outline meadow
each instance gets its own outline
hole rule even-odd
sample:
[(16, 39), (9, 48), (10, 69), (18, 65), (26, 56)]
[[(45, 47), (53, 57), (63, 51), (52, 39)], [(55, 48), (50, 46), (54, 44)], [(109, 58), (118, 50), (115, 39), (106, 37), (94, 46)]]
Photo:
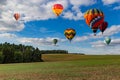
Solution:
[(88, 55), (70, 54), (44, 54), (43, 53), (42, 58), (45, 61), (43, 62), (25, 63), (21, 63), (7, 64), (0, 64), (0, 80), (120, 80), (120, 55)]

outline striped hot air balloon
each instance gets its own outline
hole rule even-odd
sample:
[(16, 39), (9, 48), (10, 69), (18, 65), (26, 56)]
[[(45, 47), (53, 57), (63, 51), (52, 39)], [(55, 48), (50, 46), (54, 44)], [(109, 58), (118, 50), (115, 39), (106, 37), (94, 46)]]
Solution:
[(85, 12), (84, 17), (87, 25), (93, 30), (94, 34), (98, 31), (97, 30), (99, 27), (104, 21), (104, 15), (102, 11), (98, 9), (94, 8), (95, 9), (90, 9)]
[(73, 39), (76, 34), (76, 31), (74, 30), (75, 29), (69, 28), (65, 30), (64, 33), (65, 37), (70, 41)]

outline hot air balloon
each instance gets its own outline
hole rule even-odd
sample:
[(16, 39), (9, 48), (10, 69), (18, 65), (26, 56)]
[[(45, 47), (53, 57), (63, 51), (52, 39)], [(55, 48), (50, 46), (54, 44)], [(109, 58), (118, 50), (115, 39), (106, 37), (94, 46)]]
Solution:
[(99, 27), (99, 28), (102, 33), (103, 35), (103, 33), (106, 29), (108, 25), (108, 23), (107, 22), (103, 22)]
[(106, 44), (109, 45), (111, 41), (111, 38), (107, 37), (105, 39)]
[(63, 6), (60, 4), (54, 4), (52, 8), (52, 10), (56, 16), (58, 16), (62, 13), (63, 9)]
[(99, 25), (103, 23), (104, 19), (104, 15), (102, 11), (98, 9), (94, 8), (94, 9), (87, 10), (84, 15), (85, 20), (87, 25), (91, 28), (94, 33), (94, 35), (96, 35), (95, 32), (96, 34), (98, 27), (101, 26)]
[(14, 16), (14, 17), (17, 21), (20, 17), (20, 14), (19, 13), (15, 13)]
[(69, 28), (65, 30), (64, 33), (65, 37), (71, 42), (71, 41), (74, 37), (76, 35), (76, 31), (74, 30), (75, 29)]
[(55, 45), (56, 45), (58, 41), (57, 39), (53, 39), (54, 46)]

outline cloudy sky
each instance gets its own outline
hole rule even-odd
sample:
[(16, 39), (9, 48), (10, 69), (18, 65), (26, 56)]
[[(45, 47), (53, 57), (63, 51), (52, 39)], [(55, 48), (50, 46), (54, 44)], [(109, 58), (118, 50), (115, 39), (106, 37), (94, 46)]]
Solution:
[[(35, 47), (39, 47), (40, 50), (51, 50), (55, 49), (68, 50), (71, 54), (72, 52), (76, 53), (97, 54), (120, 54), (120, 14), (120, 0), (0, 0), (0, 43), (2, 43), (6, 42), (19, 44), (21, 43), (27, 45), (31, 45)], [(87, 25), (85, 21), (83, 16), (86, 11), (87, 10), (92, 8), (96, 8), (100, 9), (104, 12), (105, 18), (104, 20), (108, 22), (108, 27), (104, 33), (103, 36), (99, 30), (98, 29), (97, 36), (93, 36), (93, 34), (91, 30)], [(74, 38), (71, 43), (68, 41), (64, 35), (64, 30), (68, 28), (73, 28), (75, 29), (77, 34)], [(61, 4), (64, 6), (64, 10), (62, 14), (58, 17), (52, 12), (52, 6), (57, 3)], [(112, 40), (110, 44), (111, 45), (106, 45), (104, 41), (105, 37), (110, 37)], [(20, 13), (21, 18), (17, 21), (13, 18), (14, 13)], [(55, 38), (59, 40), (57, 44), (57, 46), (53, 46), (53, 42), (51, 41)]]

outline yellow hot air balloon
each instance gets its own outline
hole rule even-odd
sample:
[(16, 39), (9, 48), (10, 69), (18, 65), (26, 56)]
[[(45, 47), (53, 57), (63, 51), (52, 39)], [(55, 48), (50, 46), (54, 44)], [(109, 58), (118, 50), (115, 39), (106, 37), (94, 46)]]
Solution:
[(52, 8), (52, 9), (54, 13), (54, 15), (55, 13), (57, 17), (58, 16), (62, 13), (63, 9), (63, 6), (60, 4), (54, 4)]
[(76, 34), (76, 31), (74, 30), (75, 29), (69, 28), (65, 30), (64, 33), (65, 37), (70, 41), (73, 39)]

